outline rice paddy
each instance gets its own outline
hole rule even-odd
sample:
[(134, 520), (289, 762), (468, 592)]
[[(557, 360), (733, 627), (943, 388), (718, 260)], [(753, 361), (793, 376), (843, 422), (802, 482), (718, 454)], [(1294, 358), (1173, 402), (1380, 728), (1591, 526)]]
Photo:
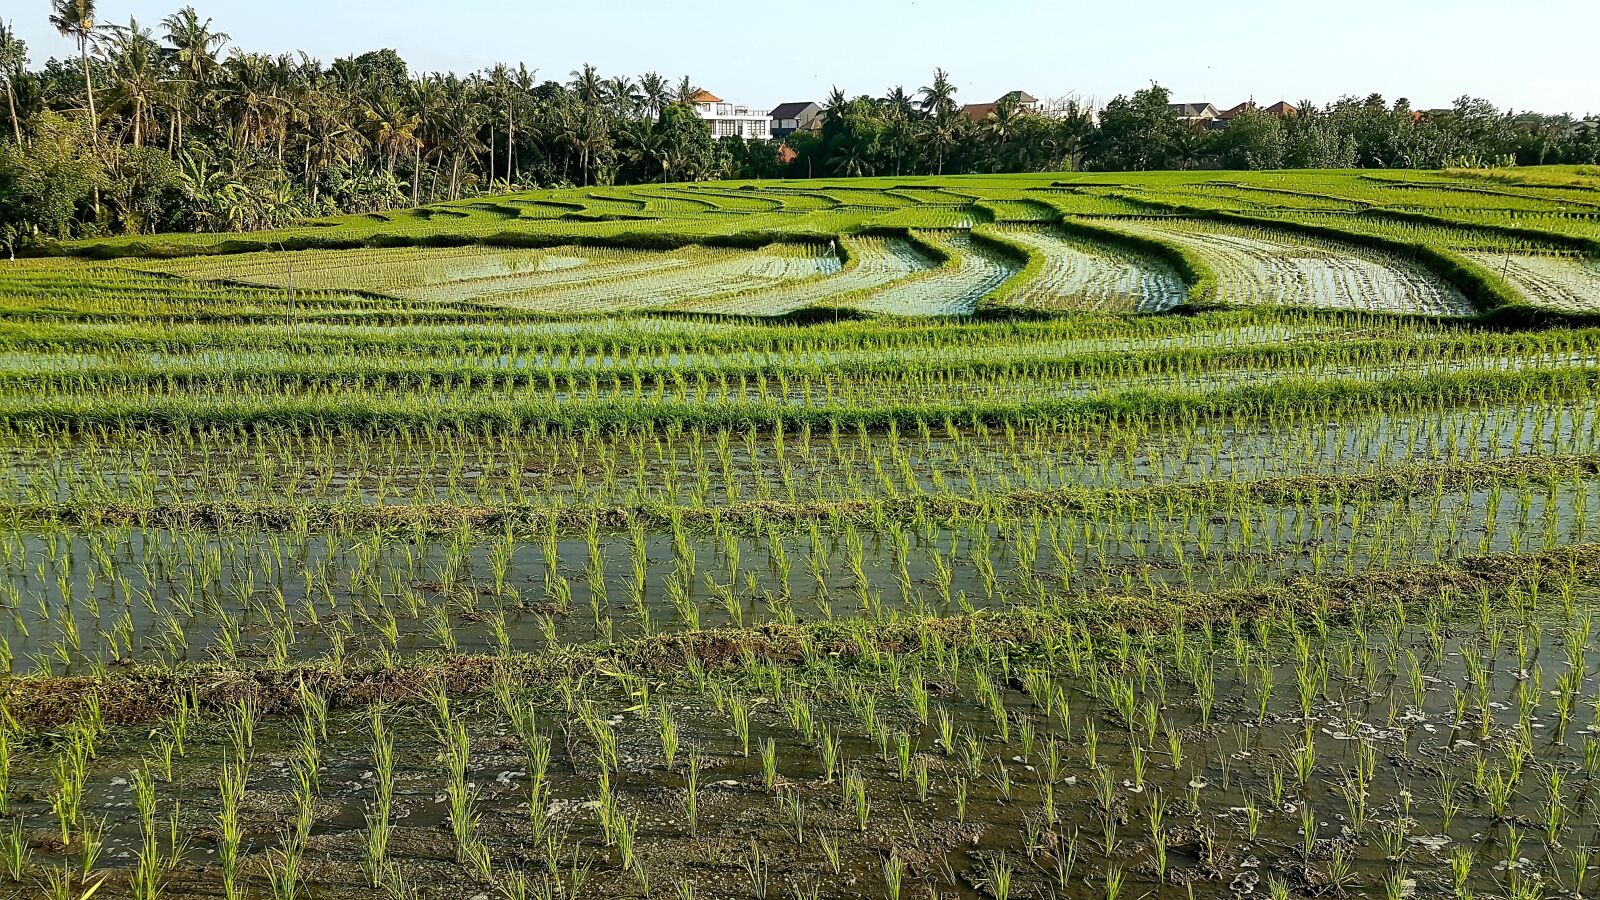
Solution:
[(1170, 239), (1201, 255), (1217, 274), (1217, 299), (1223, 303), (1310, 306), (1466, 316), (1474, 310), (1470, 302), (1461, 292), (1415, 263), (1378, 251), (1320, 238), (1286, 239), (1265, 228), (1180, 220), (1125, 221), (1118, 226), (1134, 233)]
[(1551, 212), (1541, 187), (1463, 174), (1412, 174), (1405, 188), (1348, 173), (1199, 174), (992, 176), (559, 190), (258, 235), (102, 239), (0, 268), (0, 894), (57, 898), (895, 898), (1565, 897), (1593, 892), (1600, 827), (1600, 323), (1584, 214)]

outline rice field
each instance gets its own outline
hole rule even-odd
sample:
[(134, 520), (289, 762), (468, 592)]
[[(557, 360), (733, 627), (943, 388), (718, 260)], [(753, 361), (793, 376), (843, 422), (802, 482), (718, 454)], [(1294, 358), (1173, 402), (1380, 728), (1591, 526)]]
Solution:
[[(659, 310), (780, 317), (849, 311), (880, 316), (954, 315), (1023, 309), (1161, 312), (1174, 307), (1269, 304), (1441, 316), (1595, 314), (1597, 299), (1585, 276), (1600, 256), (1600, 196), (1581, 185), (1548, 186), (1534, 174), (1509, 179), (1492, 172), (1454, 171), (1447, 173), (1214, 173), (1012, 175), (666, 185), (556, 190), (319, 221), (308, 226), (246, 236), (176, 235), (97, 239), (59, 248), (62, 277), (71, 280), (76, 258), (198, 282), (442, 304), (508, 307), (557, 317)], [(1530, 264), (1490, 272), (1507, 255), (1531, 258)]]
[(1413, 188), (1343, 173), (1189, 172), (654, 186), (555, 191), (332, 222), (277, 234), (103, 239), (0, 265), (0, 895), (58, 900), (679, 898), (1550, 898), (1592, 894), (1600, 829), (1600, 322), (1587, 234), (1541, 206), (1550, 187), (1462, 173), (1405, 173)]
[(1041, 256), (1045, 265), (1035, 276), (1023, 282), (1008, 302), (1022, 306), (1041, 309), (1119, 312), (1160, 312), (1185, 301), (1188, 291), (1181, 277), (1165, 262), (1135, 253), (1113, 244), (1097, 242), (1058, 230), (1014, 227), (1004, 230), (1005, 237), (1023, 244)]
[(1123, 221), (1116, 226), (1131, 233), (1171, 240), (1200, 255), (1216, 273), (1218, 301), (1238, 305), (1266, 304), (1466, 316), (1474, 311), (1473, 305), (1459, 290), (1411, 260), (1336, 240), (1285, 237), (1266, 227), (1171, 219)]
[(1493, 272), (1497, 272), (1525, 295), (1542, 297), (1545, 306), (1572, 311), (1582, 311), (1600, 308), (1600, 258), (1573, 258), (1551, 255), (1476, 253), (1468, 255)]

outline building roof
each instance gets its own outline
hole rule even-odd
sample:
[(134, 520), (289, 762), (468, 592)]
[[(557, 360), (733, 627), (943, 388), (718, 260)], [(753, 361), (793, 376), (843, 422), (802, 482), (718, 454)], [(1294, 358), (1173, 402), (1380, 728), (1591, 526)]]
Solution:
[(990, 113), (994, 111), (999, 103), (992, 102), (988, 103), (967, 104), (962, 107), (962, 112), (973, 122), (980, 123), (986, 120)]
[(1298, 108), (1292, 104), (1285, 101), (1280, 101), (1265, 108), (1265, 112), (1270, 115), (1281, 117), (1293, 117), (1298, 115)]
[(1216, 109), (1210, 102), (1200, 102), (1198, 103), (1178, 103), (1169, 105), (1169, 110), (1183, 118), (1211, 118), (1219, 116)]
[(818, 105), (813, 101), (781, 103), (770, 111), (770, 118), (775, 120), (794, 119), (798, 118), (800, 114)]
[(703, 89), (699, 89), (690, 98), (691, 102), (698, 103), (713, 103), (722, 102), (720, 98)]
[(1008, 92), (993, 102), (985, 103), (966, 104), (962, 107), (962, 111), (972, 122), (981, 123), (1002, 103), (1011, 102), (1023, 107), (1036, 106), (1039, 101), (1030, 94), (1024, 91), (1017, 90)]

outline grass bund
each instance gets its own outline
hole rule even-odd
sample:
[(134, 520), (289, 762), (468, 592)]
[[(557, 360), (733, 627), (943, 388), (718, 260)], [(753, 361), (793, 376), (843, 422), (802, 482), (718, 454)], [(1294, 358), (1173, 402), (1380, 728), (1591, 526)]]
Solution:
[(1600, 193), (1560, 172), (1076, 174), (668, 185), (552, 191), (320, 222), (272, 233), (97, 239), (0, 268), (0, 895), (53, 898), (680, 898), (1557, 898), (1592, 894), (1600, 830), (1600, 281)]

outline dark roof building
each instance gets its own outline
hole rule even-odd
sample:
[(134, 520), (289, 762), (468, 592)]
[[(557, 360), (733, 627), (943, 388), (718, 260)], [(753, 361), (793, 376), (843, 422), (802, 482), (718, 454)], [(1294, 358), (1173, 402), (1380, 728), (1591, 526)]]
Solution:
[(797, 131), (815, 131), (820, 129), (823, 115), (823, 111), (818, 103), (811, 101), (781, 103), (769, 112), (771, 123), (770, 131), (773, 138), (780, 140)]
[(1200, 102), (1198, 103), (1185, 103), (1169, 104), (1169, 110), (1179, 119), (1186, 122), (1207, 122), (1218, 119), (1220, 115), (1215, 106), (1208, 102)]

